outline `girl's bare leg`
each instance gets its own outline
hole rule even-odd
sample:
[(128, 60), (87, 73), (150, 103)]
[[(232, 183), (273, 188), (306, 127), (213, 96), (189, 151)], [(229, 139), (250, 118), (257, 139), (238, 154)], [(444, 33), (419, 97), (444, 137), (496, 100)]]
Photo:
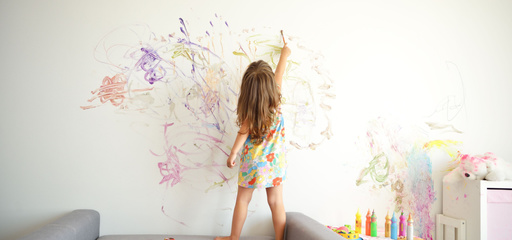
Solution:
[(278, 186), (269, 188), (266, 189), (267, 193), (267, 197), (268, 203), (272, 213), (272, 217), (275, 233), (275, 240), (284, 240), (284, 233), (286, 222), (286, 215), (284, 207), (282, 194), (283, 190), (283, 185)]
[(239, 240), (243, 226), (246, 219), (248, 210), (248, 206), (252, 198), (252, 193), (253, 195), (254, 188), (245, 188), (239, 186), (238, 189), (237, 198), (233, 215), (232, 224), (231, 235), (227, 237), (218, 237), (214, 240)]

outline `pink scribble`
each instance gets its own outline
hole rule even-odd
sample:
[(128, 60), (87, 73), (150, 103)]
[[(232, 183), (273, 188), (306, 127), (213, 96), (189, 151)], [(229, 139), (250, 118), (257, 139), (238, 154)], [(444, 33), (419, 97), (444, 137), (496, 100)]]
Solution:
[[(161, 179), (160, 184), (166, 183), (170, 183), (171, 187), (175, 185), (181, 181), (183, 172), (186, 168), (180, 164), (179, 158), (176, 153), (178, 149), (176, 146), (170, 146), (165, 149), (166, 161), (158, 163), (158, 167), (162, 176), (162, 181)], [(152, 152), (151, 152), (154, 156), (160, 156)]]
[[(91, 102), (98, 98), (102, 104), (109, 102), (114, 106), (118, 107), (122, 104), (126, 97), (125, 94), (129, 93), (124, 89), (127, 83), (125, 74), (120, 73), (115, 75), (115, 76), (111, 78), (107, 76), (104, 77), (102, 84), (99, 88), (91, 92), (94, 96), (87, 102)], [(136, 92), (149, 91), (153, 88), (147, 88), (145, 89), (141, 89), (131, 90), (131, 92)], [(80, 106), (84, 110), (94, 108), (99, 106), (89, 105), (91, 106)]]
[[(177, 154), (179, 151), (177, 147), (170, 144), (167, 137), (165, 137), (165, 153), (160, 155), (155, 153), (150, 150), (151, 153), (156, 156), (160, 156), (165, 155), (166, 161), (158, 163), (158, 167), (162, 176), (162, 181), (161, 179), (160, 184), (166, 183), (171, 185), (171, 187), (175, 185), (180, 182), (182, 178), (182, 174), (187, 168), (181, 164), (179, 158)], [(174, 125), (174, 123), (165, 123), (164, 126), (164, 135), (167, 136), (168, 128)]]
[(181, 221), (179, 221), (175, 219), (168, 215), (164, 209), (164, 206), (161, 207), (161, 212), (166, 216), (172, 219), (178, 223), (184, 226), (188, 227), (189, 226), (185, 223)]
[[(201, 133), (189, 131), (181, 132), (178, 134), (181, 136), (196, 136), (192, 142), (184, 142), (178, 146), (172, 143), (176, 141), (169, 141), (169, 139), (175, 140), (174, 139), (170, 130), (169, 129), (174, 126), (174, 123), (165, 123), (164, 127), (165, 145), (163, 154), (158, 154), (150, 150), (151, 154), (155, 156), (165, 156), (165, 161), (157, 163), (162, 178), (159, 184), (166, 184), (172, 187), (179, 183), (184, 179), (183, 175), (187, 170), (198, 169), (206, 166), (219, 167), (225, 167), (221, 164), (196, 162), (191, 166), (187, 166), (180, 162), (180, 156), (178, 155), (188, 156), (199, 153), (183, 151), (183, 147), (190, 144), (202, 142), (213, 144), (216, 148), (221, 150), (227, 158), (228, 154), (217, 145), (224, 142), (223, 140), (216, 137)], [(228, 179), (222, 172), (217, 170), (218, 175), (223, 181), (227, 181)]]
[(419, 147), (414, 147), (407, 156), (408, 170), (409, 182), (408, 186), (414, 198), (414, 201), (409, 203), (411, 209), (414, 213), (415, 228), (418, 230), (418, 236), (429, 240), (433, 239), (432, 233), (435, 227), (434, 221), (430, 216), (430, 212), (435, 201), (435, 192), (433, 187), (432, 170), (432, 166), (431, 159), (423, 148)]

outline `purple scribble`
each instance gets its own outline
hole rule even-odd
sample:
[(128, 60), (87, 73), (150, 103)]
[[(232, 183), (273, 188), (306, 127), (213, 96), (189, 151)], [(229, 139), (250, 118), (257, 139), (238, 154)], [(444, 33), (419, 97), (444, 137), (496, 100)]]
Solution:
[(179, 17), (180, 23), (183, 26), (181, 27), (180, 28), (181, 32), (186, 36), (188, 42), (190, 42), (190, 36), (188, 30), (184, 21), (181, 17), (180, 19)]
[[(180, 23), (182, 26), (181, 25), (180, 30), (185, 36), (185, 38), (179, 38), (177, 39), (178, 43), (183, 44), (184, 44), (190, 47), (191, 53), (191, 54), (195, 54), (195, 52), (199, 52), (203, 51), (209, 54), (218, 59), (223, 59), (218, 55), (212, 51), (208, 48), (201, 45), (197, 43), (192, 42), (190, 39), (190, 35), (183, 19), (181, 17), (180, 19)], [(196, 62), (195, 61), (194, 56), (192, 56), (192, 63)], [(210, 37), (210, 34), (207, 30), (206, 32)]]
[(166, 70), (159, 66), (162, 60), (158, 54), (154, 50), (146, 48), (141, 48), (141, 51), (145, 53), (139, 60), (135, 65), (136, 68), (139, 67), (145, 72), (144, 79), (151, 84), (153, 84), (157, 81), (159, 81), (164, 78), (166, 74)]

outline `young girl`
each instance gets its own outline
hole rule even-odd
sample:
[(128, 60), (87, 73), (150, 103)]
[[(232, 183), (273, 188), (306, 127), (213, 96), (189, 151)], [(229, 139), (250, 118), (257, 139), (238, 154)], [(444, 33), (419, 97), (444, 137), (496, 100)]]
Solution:
[(244, 74), (237, 108), (237, 124), (240, 128), (227, 161), (227, 166), (232, 169), (236, 164), (236, 155), (243, 146), (240, 163), (240, 167), (238, 179), (238, 193), (233, 215), (231, 235), (227, 237), (217, 237), (216, 240), (238, 240), (247, 215), (248, 206), (255, 188), (266, 188), (268, 204), (271, 210), (276, 240), (282, 240), (284, 236), (286, 217), (282, 196), (283, 188), (282, 184), (286, 176), (286, 169), (284, 131), (284, 124), (282, 115), (280, 111), (281, 95), (280, 90), (287, 59), (291, 52), (285, 43), (281, 51), (281, 55), (274, 74), (270, 66), (262, 60), (251, 63)]

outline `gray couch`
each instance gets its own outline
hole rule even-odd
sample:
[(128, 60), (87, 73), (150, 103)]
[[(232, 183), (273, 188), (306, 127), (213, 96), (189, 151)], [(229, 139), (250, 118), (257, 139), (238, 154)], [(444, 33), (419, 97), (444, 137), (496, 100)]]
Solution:
[[(178, 240), (213, 240), (215, 236), (181, 235), (110, 235), (100, 236), (100, 216), (98, 212), (94, 210), (76, 210), (48, 224), (26, 236), (19, 239), (22, 240), (163, 240), (166, 238), (172, 237)], [(285, 235), (285, 240), (339, 240), (343, 238), (313, 219), (301, 213), (295, 212), (288, 212)], [(275, 237), (267, 236), (243, 236), (241, 240), (271, 240)]]

